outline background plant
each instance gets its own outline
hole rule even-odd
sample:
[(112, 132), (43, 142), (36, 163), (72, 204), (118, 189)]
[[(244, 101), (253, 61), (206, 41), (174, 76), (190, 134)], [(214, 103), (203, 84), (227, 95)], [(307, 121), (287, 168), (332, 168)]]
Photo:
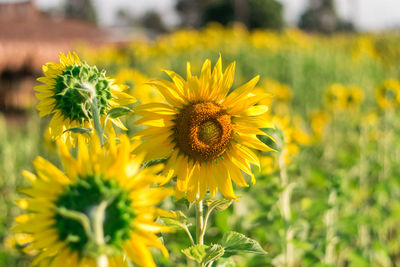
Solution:
[[(239, 266), (270, 266), (283, 264), (285, 227), (292, 228), (293, 264), (305, 266), (323, 264), (337, 266), (391, 266), (399, 263), (399, 204), (395, 200), (399, 198), (398, 167), (399, 152), (398, 123), (398, 107), (383, 109), (378, 105), (375, 92), (388, 79), (399, 79), (397, 35), (391, 34), (374, 35), (370, 34), (338, 35), (327, 37), (307, 35), (300, 31), (290, 29), (278, 34), (266, 31), (248, 31), (239, 25), (229, 28), (213, 25), (199, 31), (184, 30), (160, 37), (154, 42), (134, 42), (124, 49), (105, 47), (93, 52), (81, 47), (81, 57), (100, 68), (106, 68), (110, 76), (118, 75), (127, 70), (138, 72), (146, 77), (139, 81), (134, 75), (126, 75), (123, 82), (130, 85), (132, 94), (138, 99), (144, 94), (150, 97), (157, 97), (157, 93), (143, 86), (143, 80), (153, 78), (167, 78), (159, 72), (160, 67), (177, 70), (178, 74), (185, 75), (186, 61), (192, 61), (193, 72), (198, 72), (205, 58), (210, 58), (214, 64), (220, 52), (227, 62), (237, 61), (237, 69), (234, 87), (259, 74), (264, 78), (270, 78), (289, 88), (292, 95), (290, 102), (284, 103), (272, 102), (275, 106), (271, 112), (280, 117), (289, 116), (291, 125), (309, 135), (310, 140), (308, 144), (295, 143), (299, 149), (286, 165), (288, 178), (297, 185), (292, 189), (290, 200), (291, 215), (289, 224), (284, 222), (279, 208), (279, 198), (284, 190), (280, 178), (280, 169), (275, 165), (276, 159), (265, 157), (263, 167), (259, 172), (256, 185), (246, 189), (236, 189), (237, 194), (241, 196), (240, 201), (222, 211), (214, 212), (209, 219), (210, 226), (206, 238), (212, 243), (222, 239), (224, 234), (231, 230), (242, 233), (260, 242), (261, 247), (269, 253), (265, 256), (255, 255), (238, 255), (225, 260), (229, 264), (233, 261)], [(3, 120), (0, 129), (0, 167), (1, 195), (7, 201), (1, 202), (1, 241), (1, 263), (6, 266), (26, 266), (30, 255), (23, 255), (15, 247), (15, 238), (10, 236), (8, 230), (14, 217), (18, 212), (13, 203), (16, 198), (15, 190), (22, 184), (21, 170), (30, 166), (30, 162), (37, 153), (50, 158), (52, 145), (44, 146), (45, 140), (37, 119), (37, 114), (33, 110), (31, 121), (22, 127), (13, 126)], [(325, 95), (332, 84), (357, 85), (364, 93), (364, 99), (356, 110), (340, 110), (326, 106)], [(171, 254), (169, 261), (154, 253), (161, 266), (185, 266), (192, 264), (179, 252), (191, 245), (184, 230), (162, 236)], [(164, 202), (165, 209), (183, 210), (187, 216), (186, 223), (194, 225), (194, 211), (185, 200)], [(274, 82), (259, 83), (258, 91), (273, 91)], [(132, 126), (131, 117), (124, 121), (131, 135), (139, 129)], [(334, 232), (326, 218), (331, 210), (334, 214)], [(337, 192), (333, 202), (328, 200), (332, 192)], [(333, 251), (332, 257), (327, 259), (327, 250)], [(280, 136), (278, 129), (274, 135)], [(277, 147), (281, 152), (284, 147)]]

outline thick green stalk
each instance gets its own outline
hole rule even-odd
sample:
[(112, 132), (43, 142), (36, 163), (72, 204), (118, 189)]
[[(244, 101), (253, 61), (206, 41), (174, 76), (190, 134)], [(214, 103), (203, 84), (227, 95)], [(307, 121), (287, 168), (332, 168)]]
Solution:
[(92, 97), (91, 106), (92, 115), (93, 117), (94, 127), (98, 135), (101, 145), (105, 144), (104, 143), (103, 129), (102, 129), (100, 121), (100, 115), (98, 107), (97, 99), (94, 95), (94, 97)]
[(103, 128), (101, 127), (100, 118), (100, 114), (98, 106), (97, 94), (95, 89), (92, 84), (87, 83), (82, 85), (84, 91), (85, 90), (89, 94), (90, 100), (89, 98), (90, 103), (90, 107), (95, 130), (99, 138), (101, 145), (105, 144), (104, 143)]
[(328, 204), (333, 208), (330, 208), (327, 212), (325, 216), (326, 238), (326, 242), (325, 257), (324, 262), (325, 264), (334, 265), (335, 263), (336, 258), (335, 247), (337, 242), (336, 233), (336, 227), (335, 227), (338, 214), (337, 204), (336, 206), (337, 191), (334, 188), (332, 191), (331, 189), (328, 199)]
[(203, 229), (204, 225), (203, 212), (203, 202), (201, 199), (196, 205), (195, 203), (196, 209), (196, 244), (204, 245), (204, 236)]
[(289, 181), (287, 173), (285, 158), (282, 151), (279, 156), (279, 164), (281, 184), (283, 190), (280, 195), (279, 204), (281, 215), (284, 221), (284, 236), (283, 241), (284, 265), (290, 267), (295, 265), (294, 257), (294, 247), (292, 242), (293, 240), (293, 232), (290, 228), (291, 218), (291, 209), (290, 205), (291, 193), (293, 184), (289, 184)]
[(104, 226), (105, 212), (108, 205), (108, 201), (102, 201), (93, 211), (92, 217), (93, 229), (94, 239), (96, 244), (99, 249), (100, 252), (96, 259), (97, 267), (107, 267), (108, 265), (108, 260), (107, 255), (101, 252), (101, 248), (105, 246), (104, 231)]
[[(201, 200), (197, 203), (195, 204), (196, 212), (196, 245), (204, 245), (204, 237), (205, 231), (203, 231), (204, 227), (205, 227), (204, 223), (203, 212), (204, 214), (203, 207), (203, 200)], [(200, 267), (204, 267), (204, 264), (200, 263), (197, 265)]]
[[(359, 186), (361, 190), (369, 191), (368, 186), (369, 188), (368, 177), (368, 166), (369, 166), (366, 149), (367, 145), (367, 125), (364, 123), (361, 124), (360, 141), (359, 139), (360, 145), (360, 156), (359, 179)], [(370, 257), (369, 253), (370, 239), (370, 229), (368, 224), (362, 223), (359, 228), (358, 237), (359, 244), (361, 248), (364, 257), (368, 258)], [(366, 200), (361, 208), (360, 213), (364, 215), (364, 216), (368, 216), (369, 212), (369, 205)]]

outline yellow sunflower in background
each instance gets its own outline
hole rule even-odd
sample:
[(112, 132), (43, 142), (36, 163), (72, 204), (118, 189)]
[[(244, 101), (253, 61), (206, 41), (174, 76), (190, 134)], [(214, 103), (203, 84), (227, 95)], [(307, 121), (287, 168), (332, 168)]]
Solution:
[(333, 111), (342, 110), (346, 108), (347, 100), (346, 95), (347, 97), (347, 91), (345, 87), (341, 84), (336, 83), (329, 86), (325, 93), (325, 103), (328, 108)]
[(280, 152), (280, 154), (268, 155), (260, 152), (261, 173), (267, 175), (279, 170), (280, 166), (280, 161), (279, 157), (282, 157), (283, 163), (287, 165), (291, 162), (292, 158), (298, 154), (301, 146), (309, 145), (311, 140), (309, 134), (302, 129), (303, 121), (300, 117), (295, 117), (291, 118), (288, 116), (282, 117), (274, 116), (270, 119), (275, 127), (270, 134), (276, 140), (275, 144)]
[(330, 123), (331, 119), (330, 115), (326, 112), (322, 110), (314, 110), (311, 114), (311, 128), (313, 132), (314, 136), (317, 140), (321, 139), (324, 134), (326, 130), (327, 126)]
[[(174, 191), (164, 188), (153, 188), (149, 185), (165, 180), (156, 174), (162, 170), (163, 165), (157, 165), (141, 170), (142, 155), (134, 157), (131, 153), (135, 146), (130, 143), (127, 135), (121, 135), (119, 146), (111, 138), (107, 147), (101, 147), (97, 136), (93, 135), (88, 147), (81, 136), (78, 137), (78, 149), (76, 158), (71, 155), (65, 143), (58, 142), (65, 173), (44, 159), (39, 156), (34, 162), (36, 174), (24, 171), (24, 176), (31, 182), (32, 186), (21, 191), (29, 197), (20, 201), (18, 205), (29, 212), (16, 218), (17, 224), (12, 231), (30, 234), (33, 242), (26, 244), (25, 252), (38, 251), (32, 266), (96, 266), (96, 255), (99, 251), (108, 258), (109, 266), (128, 266), (127, 257), (136, 264), (140, 266), (156, 266), (148, 247), (155, 247), (161, 250), (164, 255), (168, 257), (168, 252), (155, 233), (171, 230), (165, 226), (154, 222), (156, 215), (162, 212), (154, 207)], [(94, 243), (90, 224), (85, 222), (84, 218), (91, 219), (96, 208), (100, 207), (101, 203), (106, 203), (104, 212), (103, 229), (104, 235), (103, 244)], [(71, 213), (78, 214), (71, 217)]]
[(289, 105), (293, 97), (293, 94), (290, 87), (275, 80), (269, 78), (261, 80), (259, 87), (255, 87), (257, 91), (263, 91), (271, 94), (273, 96), (260, 103), (268, 106), (271, 110), (270, 111), (271, 113), (280, 116), (286, 116), (290, 113), (290, 109)]
[(348, 85), (347, 88), (346, 108), (349, 110), (356, 110), (361, 107), (360, 106), (362, 102), (364, 99), (364, 92), (362, 89), (355, 85)]
[(380, 86), (376, 89), (376, 100), (378, 104), (381, 109), (390, 109), (398, 107), (400, 104), (400, 81), (392, 79), (388, 79), (390, 80), (387, 80)]
[(266, 151), (273, 150), (258, 139), (256, 135), (267, 135), (258, 128), (267, 128), (272, 127), (266, 116), (268, 106), (256, 105), (270, 94), (254, 94), (253, 89), (259, 80), (258, 76), (254, 78), (242, 86), (230, 92), (234, 77), (235, 62), (229, 65), (223, 74), (222, 70), (221, 56), (211, 72), (211, 60), (206, 60), (202, 68), (200, 77), (192, 76), (190, 63), (187, 64), (187, 81), (173, 71), (164, 71), (169, 75), (173, 82), (162, 80), (151, 81), (151, 85), (158, 89), (168, 103), (150, 103), (135, 107), (136, 114), (143, 117), (134, 123), (148, 125), (147, 129), (141, 131), (135, 135), (146, 140), (138, 147), (137, 152), (148, 151), (146, 159), (163, 158), (168, 158), (166, 169), (169, 177), (177, 176), (177, 191), (179, 196), (187, 192), (186, 198), (191, 202), (203, 199), (208, 189), (213, 198), (219, 189), (224, 196), (229, 199), (236, 199), (233, 189), (232, 181), (239, 186), (248, 186), (243, 176), (242, 171), (250, 176), (252, 183), (256, 182), (251, 170), (251, 164), (259, 165), (259, 159), (251, 149)]
[(129, 86), (129, 93), (142, 103), (148, 103), (156, 101), (161, 101), (163, 100), (160, 94), (152, 87), (148, 85), (149, 79), (143, 74), (137, 70), (133, 69), (121, 69), (115, 77), (115, 79), (118, 83), (125, 84)]
[[(73, 141), (71, 132), (63, 132), (66, 130), (75, 127), (81, 127), (90, 128), (92, 123), (91, 99), (95, 96), (97, 100), (100, 116), (104, 117), (111, 108), (130, 104), (136, 102), (133, 97), (123, 92), (127, 87), (115, 84), (113, 80), (105, 76), (105, 71), (100, 71), (94, 66), (90, 66), (86, 63), (82, 63), (75, 53), (65, 55), (60, 52), (60, 63), (48, 63), (43, 66), (43, 72), (45, 76), (37, 79), (44, 84), (35, 87), (34, 90), (40, 93), (35, 95), (40, 101), (36, 108), (40, 111), (40, 117), (53, 114), (49, 127), (50, 136), (54, 139), (62, 138), (64, 142), (72, 143)], [(126, 129), (119, 119), (110, 119), (115, 125), (123, 129)]]

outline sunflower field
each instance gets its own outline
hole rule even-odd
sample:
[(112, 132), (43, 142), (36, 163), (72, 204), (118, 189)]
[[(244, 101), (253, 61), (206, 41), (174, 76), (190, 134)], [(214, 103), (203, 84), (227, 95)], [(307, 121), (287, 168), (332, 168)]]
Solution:
[(24, 126), (10, 124), (0, 115), (0, 266), (267, 266), (400, 266), (400, 166), (400, 124), (398, 120), (400, 113), (400, 37), (394, 33), (368, 34), (339, 34), (328, 36), (311, 35), (295, 29), (287, 29), (279, 33), (261, 30), (249, 31), (240, 24), (227, 28), (212, 24), (201, 30), (181, 30), (160, 36), (154, 40), (143, 39), (121, 46), (106, 46), (94, 49), (81, 45), (73, 52), (60, 55), (60, 62), (43, 63), (43, 74), (35, 88), (37, 103)]

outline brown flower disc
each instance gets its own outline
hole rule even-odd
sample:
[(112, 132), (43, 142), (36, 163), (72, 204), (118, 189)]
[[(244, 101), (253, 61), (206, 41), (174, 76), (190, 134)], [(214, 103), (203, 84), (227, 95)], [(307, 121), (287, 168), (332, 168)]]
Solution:
[(223, 154), (227, 148), (232, 137), (232, 131), (231, 116), (223, 109), (218, 105), (212, 102), (197, 102), (186, 105), (176, 117), (176, 123), (174, 129), (174, 134), (176, 145), (185, 155), (194, 160), (200, 162), (206, 162), (217, 158)]

